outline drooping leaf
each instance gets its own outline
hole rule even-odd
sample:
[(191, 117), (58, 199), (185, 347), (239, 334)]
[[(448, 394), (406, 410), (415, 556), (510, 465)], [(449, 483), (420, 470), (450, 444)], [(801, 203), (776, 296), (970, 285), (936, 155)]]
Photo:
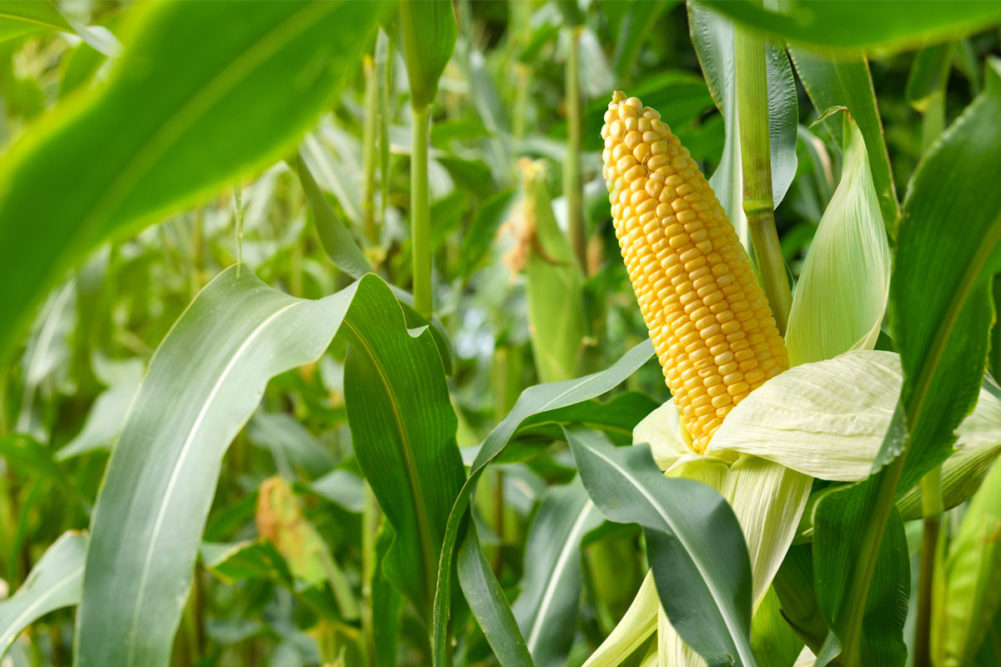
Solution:
[(98, 396), (93, 405), (79, 434), (57, 452), (55, 458), (61, 461), (99, 449), (110, 448), (125, 420), (129, 408), (138, 390), (144, 369), (143, 363), (136, 358), (120, 365), (120, 370), (115, 374), (114, 383)]
[[(904, 490), (951, 454), (955, 428), (973, 407), (984, 375), (990, 327), (993, 319), (990, 291), (992, 277), (1001, 267), (1001, 190), (995, 186), (1001, 178), (1001, 129), (995, 121), (1001, 112), (1001, 60), (992, 59), (988, 62), (986, 89), (944, 133), (921, 162), (911, 182), (904, 207), (891, 286), (891, 310), (894, 341), (901, 354), (904, 374), (901, 403), (905, 411), (909, 445), (901, 485)], [(881, 453), (879, 463), (889, 461), (904, 444), (890, 441)]]
[(440, 559), (434, 601), (434, 618), (432, 647), (434, 664), (438, 666), (446, 664), (447, 629), (451, 605), (452, 584), (451, 571), (460, 530), (465, 522), (471, 496), (477, 481), (487, 466), (501, 454), (521, 424), (531, 417), (596, 398), (617, 386), (653, 356), (652, 344), (648, 340), (635, 347), (604, 371), (572, 380), (533, 386), (523, 391), (511, 411), (490, 433), (479, 450), (470, 470), (468, 478), (460, 491), (450, 512)]
[(485, 558), (474, 528), (471, 524), (458, 551), (457, 572), (462, 590), (498, 661), (503, 665), (525, 665), (530, 667), (535, 664), (502, 589)]
[[(689, 21), (693, 44), (711, 94), (725, 121), (726, 140), (718, 168), (710, 178), (710, 183), (745, 247), (750, 248), (746, 217), (743, 212), (740, 146), (737, 105), (735, 35), (732, 21), (701, 2), (690, 0), (688, 4)], [(797, 159), (795, 151), (798, 122), (798, 110), (795, 83), (790, 65), (783, 49), (769, 43), (766, 48), (766, 66), (768, 85), (769, 131), (773, 203), (776, 207), (782, 202), (796, 173)]]
[(411, 93), (411, 104), (416, 109), (426, 109), (433, 101), (437, 92), (439, 79), (455, 48), (457, 36), (457, 25), (451, 1), (446, 0), (432, 0), (425, 2), (400, 2), (398, 20), (402, 35), (403, 49)]
[(58, 106), (45, 121), (28, 130), (0, 161), (0, 280), (6, 287), (0, 294), (0, 357), (7, 357), (27, 314), (68, 268), (108, 237), (131, 234), (168, 213), (210, 196), (221, 188), (283, 157), (336, 94), (343, 77), (388, 5), (350, 2), (295, 2), (262, 4), (251, 13), (232, 3), (141, 3), (129, 10), (137, 14), (128, 43), (107, 83), (66, 104)]
[(609, 520), (624, 523), (638, 523), (646, 529), (649, 558), (662, 605), (680, 636), (711, 665), (756, 665), (750, 646), (751, 600), (751, 576), (750, 563), (740, 526), (726, 501), (709, 487), (691, 480), (665, 478), (654, 463), (646, 446), (616, 448), (604, 442), (601, 436), (585, 430), (567, 429), (567, 436), (585, 486), (595, 504)]
[(891, 266), (890, 251), (872, 180), (862, 135), (850, 118), (846, 118), (845, 147), (841, 181), (825, 211), (807, 254), (793, 299), (785, 338), (791, 365), (830, 359), (851, 349), (872, 349), (875, 345), (888, 301)]
[(550, 489), (543, 497), (526, 539), (524, 573), (520, 594), (512, 608), (536, 665), (565, 665), (576, 631), (581, 583), (581, 545), (583, 537), (602, 522), (600, 514), (588, 497), (579, 479), (575, 478), (571, 484)]
[(747, 1), (701, 0), (718, 11), (749, 27), (806, 45), (855, 49), (873, 49), (883, 53), (907, 48), (925, 41), (940, 41), (945, 38), (973, 33), (1001, 22), (1001, 8), (989, 2), (940, 3), (927, 2), (914, 5), (902, 4), (893, 0), (841, 0), (837, 2), (819, 3), (791, 0), (784, 1), (780, 11)]
[(287, 413), (271, 413), (257, 412), (248, 426), (248, 436), (251, 442), (259, 446), (268, 448), (272, 453), (279, 473), (291, 479), (294, 477), (294, 471), (301, 471), (309, 478), (316, 478), (331, 471), (335, 464), (333, 456), (300, 422)]
[(82, 602), (77, 615), (76, 656), (79, 665), (162, 665), (167, 662), (192, 577), (192, 569), (226, 448), (253, 412), (270, 376), (318, 359), (338, 330), (353, 299), (366, 302), (389, 289), (372, 275), (325, 299), (313, 301), (295, 299), (267, 287), (248, 272), (234, 267), (222, 273), (200, 293), (158, 348), (112, 454), (92, 519), (88, 558), (99, 565), (86, 569)]
[(53, 610), (75, 604), (79, 601), (83, 574), (87, 537), (77, 532), (67, 532), (50, 546), (32, 570), (25, 582), (12, 596), (0, 602), (0, 659), (4, 655), (22, 631), (35, 620)]
[[(860, 56), (835, 59), (830, 53), (823, 53), (792, 47), (789, 52), (801, 80), (818, 113), (822, 113), (833, 107), (845, 106), (863, 135), (872, 178), (879, 202), (885, 229), (891, 234), (895, 234), (897, 221), (901, 215), (878, 107), (867, 60)], [(839, 119), (834, 118), (824, 121), (837, 140), (842, 140), (842, 124)]]
[(396, 537), (383, 565), (388, 578), (408, 596), (422, 615), (430, 619), (437, 570), (448, 514), (466, 476), (456, 442), (457, 419), (451, 405), (442, 362), (428, 326), (422, 327), (416, 335), (408, 331), (403, 312), (390, 290), (380, 282), (381, 290), (372, 290), (364, 301), (359, 300), (352, 308), (348, 329), (349, 350), (345, 363), (345, 400), (356, 458), (393, 529)]
[(657, 629), (660, 603), (652, 572), (649, 572), (645, 578), (627, 611), (614, 629), (590, 657), (585, 664), (589, 667), (601, 667), (620, 664), (640, 648)]

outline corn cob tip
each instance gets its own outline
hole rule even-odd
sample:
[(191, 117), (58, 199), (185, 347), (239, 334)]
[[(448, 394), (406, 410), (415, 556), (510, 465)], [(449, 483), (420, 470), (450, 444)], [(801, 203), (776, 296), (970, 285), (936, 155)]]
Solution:
[(727, 413), (753, 389), (788, 367), (787, 353), (765, 297), (739, 239), (709, 185), (688, 152), (653, 108), (644, 107), (639, 99), (616, 91), (603, 120), (603, 173), (608, 186), (614, 226), (633, 287), (668, 384), (696, 450), (702, 452)]

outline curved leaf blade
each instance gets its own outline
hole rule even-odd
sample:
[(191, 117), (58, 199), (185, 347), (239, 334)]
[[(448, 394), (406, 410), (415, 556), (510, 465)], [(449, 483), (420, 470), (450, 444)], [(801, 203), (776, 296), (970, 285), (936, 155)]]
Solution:
[(590, 431), (568, 428), (565, 432), (585, 486), (593, 501), (608, 519), (620, 523), (638, 523), (646, 529), (651, 567), (663, 607), (679, 635), (711, 665), (756, 665), (750, 643), (752, 581), (750, 562), (740, 525), (726, 501), (707, 485), (681, 478), (665, 478), (652, 459), (648, 445), (614, 448), (600, 436)]
[(22, 587), (11, 597), (0, 602), (0, 658), (4, 655), (22, 631), (35, 620), (53, 610), (74, 605), (79, 601), (84, 568), (84, 562), (87, 539), (85, 535), (73, 531), (64, 534), (50, 546), (32, 570)]
[(10, 150), (0, 165), (0, 281), (8, 287), (0, 293), (0, 310), (6, 314), (0, 327), (0, 357), (6, 357), (28, 311), (66, 270), (109, 236), (130, 234), (161, 215), (211, 195), (222, 186), (282, 158), (326, 107), (387, 5), (349, 2), (296, 2), (259, 4), (250, 12), (233, 3), (143, 3), (134, 8), (132, 37), (105, 86), (63, 103)]
[(484, 556), (474, 526), (470, 528), (458, 551), (458, 565), (457, 572), (462, 590), (471, 609), (501, 665), (518, 665), (531, 666), (535, 664), (501, 587)]
[(653, 356), (652, 345), (648, 339), (635, 347), (604, 371), (572, 380), (532, 386), (522, 392), (511, 411), (490, 433), (481, 447), (471, 467), (466, 481), (459, 493), (449, 515), (439, 563), (434, 601), (432, 649), (433, 663), (437, 666), (446, 665), (447, 629), (451, 606), (452, 584), (451, 572), (460, 531), (467, 517), (467, 509), (477, 481), (488, 465), (498, 457), (523, 423), (531, 418), (596, 398), (616, 387)]
[[(941, 136), (919, 166), (911, 182), (904, 209), (891, 288), (891, 310), (895, 342), (901, 354), (904, 374), (901, 402), (907, 415), (908, 451), (900, 488), (906, 489), (951, 454), (957, 426), (975, 405), (984, 374), (993, 313), (989, 279), (1001, 269), (1001, 175), (1001, 129), (995, 120), (1001, 115), (1001, 60), (992, 58), (988, 64), (985, 90)], [(877, 465), (890, 460), (902, 444), (890, 440), (877, 461)]]
[(347, 323), (350, 345), (345, 363), (344, 391), (350, 429), (358, 462), (396, 535), (384, 565), (386, 575), (411, 599), (421, 614), (430, 619), (435, 577), (449, 511), (466, 477), (456, 441), (457, 419), (451, 404), (441, 359), (429, 326), (413, 336), (408, 330), (404, 314), (391, 289), (379, 280), (363, 282)]
[(92, 519), (82, 602), (78, 611), (75, 654), (77, 665), (166, 665), (190, 585), (194, 562), (226, 448), (255, 410), (268, 380), (275, 374), (318, 359), (336, 333), (359, 286), (379, 279), (370, 277), (320, 301), (299, 300), (271, 289), (247, 272), (240, 273), (235, 266), (219, 275), (196, 297), (157, 350), (111, 456)]
[(581, 585), (581, 544), (585, 535), (602, 523), (601, 515), (589, 498), (578, 477), (570, 484), (549, 490), (542, 499), (526, 540), (522, 592), (511, 608), (526, 638), (528, 648), (537, 665), (565, 665), (575, 635)]

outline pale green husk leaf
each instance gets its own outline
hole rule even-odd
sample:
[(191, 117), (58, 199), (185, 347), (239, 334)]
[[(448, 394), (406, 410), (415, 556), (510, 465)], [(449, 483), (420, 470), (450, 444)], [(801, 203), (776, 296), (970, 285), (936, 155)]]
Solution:
[(658, 610), (661, 609), (652, 574), (648, 572), (632, 603), (616, 627), (584, 664), (584, 667), (613, 667), (621, 663), (640, 647), (657, 628)]
[(793, 366), (832, 358), (851, 349), (871, 349), (875, 344), (888, 300), (891, 270), (891, 257), (876, 193), (873, 184), (863, 138), (854, 122), (846, 116), (844, 161), (841, 180), (822, 218), (805, 260), (791, 307), (786, 339), (790, 362)]
[[(854, 350), (829, 360), (797, 366), (771, 379), (754, 391), (731, 411), (707, 448), (706, 454), (726, 457), (738, 453), (755, 455), (817, 478), (839, 481), (857, 481), (867, 478), (887, 431), (899, 394), (902, 376), (899, 355), (891, 352), (871, 350)], [(1001, 420), (997, 419), (1000, 408), (997, 397), (984, 390), (975, 412), (958, 429), (957, 449), (967, 448), (971, 451), (1001, 441)]]

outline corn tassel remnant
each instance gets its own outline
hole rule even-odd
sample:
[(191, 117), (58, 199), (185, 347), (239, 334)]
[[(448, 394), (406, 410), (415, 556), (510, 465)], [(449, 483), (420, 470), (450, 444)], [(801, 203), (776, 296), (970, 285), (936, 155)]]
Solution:
[(616, 91), (605, 115), (603, 162), (616, 234), (629, 275), (665, 377), (695, 450), (702, 453), (730, 410), (760, 384), (788, 368), (788, 355), (764, 294), (757, 281), (749, 259), (716, 196), (688, 152), (653, 108), (643, 108), (639, 99)]

